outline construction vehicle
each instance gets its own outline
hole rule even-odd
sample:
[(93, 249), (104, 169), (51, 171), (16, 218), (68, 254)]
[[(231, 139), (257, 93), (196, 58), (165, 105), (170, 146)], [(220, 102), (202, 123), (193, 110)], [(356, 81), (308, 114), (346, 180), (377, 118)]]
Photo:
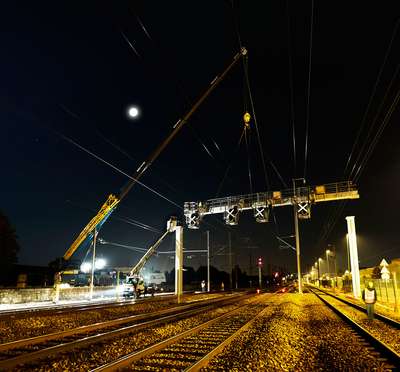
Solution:
[[(154, 280), (145, 281), (145, 277), (142, 275), (142, 271), (145, 265), (155, 252), (164, 239), (170, 232), (174, 232), (178, 223), (176, 217), (171, 217), (168, 221), (166, 230), (156, 242), (152, 245), (138, 262), (132, 269), (129, 274), (126, 278), (123, 286), (123, 290), (122, 294), (124, 298), (132, 298), (130, 297), (139, 298), (142, 294), (144, 295), (147, 293), (153, 295), (159, 288)], [(164, 282), (165, 280), (165, 274), (164, 276)], [(149, 278), (151, 278), (151, 274)]]
[(118, 197), (114, 194), (110, 194), (107, 199), (98, 212), (89, 222), (74, 241), (66, 252), (63, 257), (64, 263), (69, 260), (76, 250), (84, 243), (89, 244), (95, 242), (94, 237), (100, 229), (130, 190), (136, 183), (140, 183), (139, 179), (142, 177), (145, 172), (159, 156), (161, 153), (176, 136), (181, 129), (187, 122), (192, 115), (215, 88), (225, 77), (227, 74), (241, 59), (240, 57), (247, 58), (247, 49), (242, 47), (240, 51), (235, 55), (232, 61), (220, 75), (214, 78), (206, 90), (184, 116), (175, 123), (172, 131), (167, 137), (141, 165), (137, 169), (121, 192)]

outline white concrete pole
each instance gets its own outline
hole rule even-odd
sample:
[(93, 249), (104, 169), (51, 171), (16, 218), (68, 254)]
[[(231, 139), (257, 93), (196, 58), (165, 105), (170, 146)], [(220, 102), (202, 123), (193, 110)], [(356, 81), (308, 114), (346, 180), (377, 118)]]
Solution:
[(209, 232), (207, 229), (207, 292), (210, 292), (210, 247), (209, 236)]
[(302, 294), (302, 283), (301, 270), (300, 249), (300, 239), (299, 234), (298, 217), (298, 213), (297, 208), (298, 208), (297, 204), (298, 203), (294, 204), (294, 224), (295, 230), (296, 250), (297, 262), (298, 282), (298, 290), (299, 294)]
[(97, 232), (95, 227), (93, 234), (93, 246), (92, 263), (91, 274), (90, 293), (90, 300), (94, 299), (93, 298), (94, 284), (94, 279), (95, 261), (96, 242)]
[(347, 216), (346, 219), (347, 220), (348, 236), (350, 252), (351, 269), (353, 290), (353, 296), (357, 299), (361, 297), (360, 280), (357, 243), (355, 223), (355, 216)]
[(176, 242), (175, 243), (175, 294), (177, 297), (178, 302), (180, 304), (183, 291), (183, 227), (178, 225), (175, 229)]

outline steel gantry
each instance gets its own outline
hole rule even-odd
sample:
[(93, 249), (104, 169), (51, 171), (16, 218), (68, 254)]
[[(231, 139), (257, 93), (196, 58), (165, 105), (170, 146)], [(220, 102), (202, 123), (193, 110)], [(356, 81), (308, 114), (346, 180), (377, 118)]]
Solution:
[(226, 225), (237, 225), (239, 221), (240, 212), (248, 210), (252, 210), (256, 222), (260, 223), (264, 223), (268, 222), (271, 209), (276, 207), (293, 206), (295, 219), (296, 248), (298, 273), (299, 292), (302, 292), (300, 262), (300, 245), (299, 238), (298, 219), (307, 219), (311, 218), (311, 205), (319, 203), (350, 199), (359, 199), (359, 194), (357, 188), (352, 182), (347, 181), (314, 186), (303, 186), (297, 187), (295, 182), (293, 182), (293, 188), (277, 191), (269, 191), (265, 192), (219, 198), (193, 202), (185, 202), (184, 207), (184, 211), (187, 227), (193, 229), (199, 229), (203, 216), (214, 214), (223, 214)]

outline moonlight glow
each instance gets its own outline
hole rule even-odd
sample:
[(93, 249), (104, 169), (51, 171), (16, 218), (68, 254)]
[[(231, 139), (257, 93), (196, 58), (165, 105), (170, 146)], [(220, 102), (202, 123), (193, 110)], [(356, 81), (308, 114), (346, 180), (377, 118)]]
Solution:
[(128, 115), (130, 118), (134, 118), (138, 117), (139, 113), (139, 111), (137, 107), (130, 107), (128, 110)]

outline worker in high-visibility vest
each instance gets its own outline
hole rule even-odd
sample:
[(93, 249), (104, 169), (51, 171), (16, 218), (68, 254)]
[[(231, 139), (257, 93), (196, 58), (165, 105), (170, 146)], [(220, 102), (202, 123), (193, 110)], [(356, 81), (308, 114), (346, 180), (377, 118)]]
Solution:
[(374, 305), (376, 301), (376, 291), (374, 287), (373, 281), (369, 281), (367, 286), (368, 287), (364, 289), (362, 293), (362, 297), (366, 305), (367, 314), (369, 320), (373, 320), (374, 318)]

